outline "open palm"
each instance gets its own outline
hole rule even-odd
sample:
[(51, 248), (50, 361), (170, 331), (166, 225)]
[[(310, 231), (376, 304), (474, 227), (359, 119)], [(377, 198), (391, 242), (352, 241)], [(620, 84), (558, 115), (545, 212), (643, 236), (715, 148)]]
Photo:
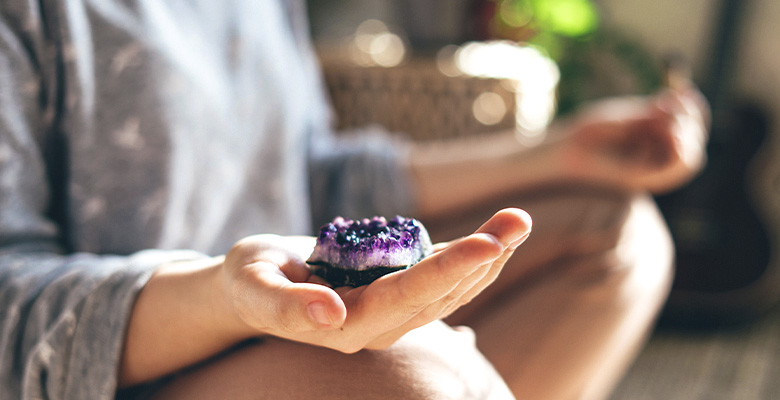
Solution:
[(260, 334), (268, 334), (350, 353), (366, 348), (385, 348), (411, 330), (448, 315), (477, 295), (495, 279), (514, 250), (530, 234), (531, 218), (522, 210), (506, 209), (497, 213), (473, 234), (450, 243), (438, 245), (436, 252), (409, 269), (389, 274), (368, 285), (355, 288), (343, 287), (333, 289), (315, 282), (304, 262), (313, 244), (312, 238), (260, 236), (249, 238), (226, 256), (226, 291), (232, 298), (237, 314)]

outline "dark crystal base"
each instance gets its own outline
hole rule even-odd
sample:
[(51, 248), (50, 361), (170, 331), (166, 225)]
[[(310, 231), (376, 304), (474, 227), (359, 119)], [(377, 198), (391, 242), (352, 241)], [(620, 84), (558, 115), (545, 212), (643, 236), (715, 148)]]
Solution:
[(340, 268), (324, 262), (316, 261), (315, 262), (307, 261), (315, 275), (320, 276), (335, 287), (344, 286), (350, 286), (355, 287), (369, 284), (380, 277), (390, 273), (408, 268), (408, 266), (394, 267), (379, 266), (370, 268), (365, 270), (359, 270)]

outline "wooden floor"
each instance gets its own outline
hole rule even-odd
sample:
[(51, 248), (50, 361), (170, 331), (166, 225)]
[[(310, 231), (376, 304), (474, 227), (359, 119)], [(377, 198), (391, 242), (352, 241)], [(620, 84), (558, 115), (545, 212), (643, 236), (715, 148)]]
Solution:
[(740, 328), (724, 328), (707, 331), (695, 331), (666, 328), (661, 328), (653, 334), (650, 341), (612, 396), (611, 400), (771, 400), (780, 399), (780, 308), (756, 322)]

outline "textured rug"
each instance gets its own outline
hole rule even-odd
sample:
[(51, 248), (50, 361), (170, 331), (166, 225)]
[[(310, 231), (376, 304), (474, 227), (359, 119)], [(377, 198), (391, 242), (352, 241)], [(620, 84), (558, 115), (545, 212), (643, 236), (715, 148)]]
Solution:
[(649, 342), (613, 394), (610, 400), (769, 400), (780, 399), (780, 308), (750, 325), (737, 328), (723, 328), (706, 331), (677, 330), (670, 328), (660, 328), (654, 333)]

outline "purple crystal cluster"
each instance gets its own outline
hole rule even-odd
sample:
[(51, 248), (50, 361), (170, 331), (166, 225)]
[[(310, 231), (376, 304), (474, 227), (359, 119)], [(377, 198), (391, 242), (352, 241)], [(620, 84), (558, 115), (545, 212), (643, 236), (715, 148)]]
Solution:
[(310, 263), (316, 262), (328, 264), (334, 267), (361, 271), (377, 267), (405, 267), (416, 263), (432, 251), (431, 241), (424, 226), (416, 219), (397, 216), (389, 220), (382, 217), (365, 218), (361, 220), (351, 220), (338, 217), (321, 228), (317, 240), (317, 244), (309, 260)]

